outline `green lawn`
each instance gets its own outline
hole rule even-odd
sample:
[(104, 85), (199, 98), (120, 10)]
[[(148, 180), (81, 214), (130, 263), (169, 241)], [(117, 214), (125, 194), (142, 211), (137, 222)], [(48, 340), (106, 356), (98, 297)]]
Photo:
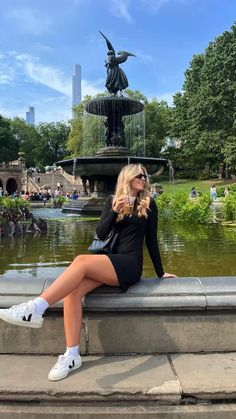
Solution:
[(198, 192), (202, 192), (202, 193), (210, 191), (210, 187), (214, 184), (218, 187), (222, 187), (227, 185), (229, 188), (231, 184), (236, 184), (235, 180), (214, 179), (199, 181), (201, 180), (178, 180), (178, 179), (171, 183), (168, 181), (159, 182), (163, 187), (164, 192), (170, 193), (175, 194), (173, 193), (183, 192), (190, 193), (192, 187), (195, 186), (195, 187)]

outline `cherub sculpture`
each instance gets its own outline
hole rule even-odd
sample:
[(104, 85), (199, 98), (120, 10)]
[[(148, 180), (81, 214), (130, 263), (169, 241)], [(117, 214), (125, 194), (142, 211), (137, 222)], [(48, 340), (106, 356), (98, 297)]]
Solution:
[(118, 51), (118, 57), (116, 56), (115, 51), (111, 43), (101, 31), (100, 32), (106, 41), (108, 49), (108, 58), (105, 65), (107, 69), (107, 77), (105, 86), (109, 92), (116, 95), (118, 91), (122, 91), (128, 87), (128, 80), (126, 75), (123, 70), (118, 65), (126, 61), (129, 56), (135, 56), (134, 54), (124, 51)]

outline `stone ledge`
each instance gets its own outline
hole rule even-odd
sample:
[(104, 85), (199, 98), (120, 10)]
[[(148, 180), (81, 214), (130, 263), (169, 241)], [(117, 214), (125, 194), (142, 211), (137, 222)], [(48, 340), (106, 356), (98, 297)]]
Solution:
[[(236, 276), (230, 277), (184, 277), (173, 279), (161, 279), (151, 278), (143, 279), (137, 284), (129, 288), (127, 292), (123, 293), (117, 288), (102, 286), (91, 293), (84, 299), (84, 307), (85, 311), (130, 311), (189, 310), (207, 310), (220, 309), (224, 310), (236, 308)], [(51, 284), (54, 280), (63, 270), (62, 268), (41, 268), (36, 271), (32, 268), (21, 271), (10, 271), (0, 277), (0, 294), (1, 296), (0, 307), (7, 307), (33, 298), (38, 295)], [(50, 309), (57, 309), (62, 307), (62, 302), (60, 302)]]

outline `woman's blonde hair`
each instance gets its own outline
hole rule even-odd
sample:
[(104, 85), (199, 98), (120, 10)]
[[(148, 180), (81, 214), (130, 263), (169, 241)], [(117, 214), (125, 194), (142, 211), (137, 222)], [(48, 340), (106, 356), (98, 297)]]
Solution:
[[(140, 191), (137, 195), (137, 213), (138, 217), (142, 217), (143, 215), (146, 219), (148, 215), (147, 212), (148, 207), (149, 209), (150, 199), (149, 185), (148, 174), (146, 168), (140, 164), (130, 164), (124, 167), (123, 167), (118, 177), (117, 181), (115, 194), (113, 200), (113, 205), (114, 205), (118, 197), (122, 195), (131, 195), (132, 190), (131, 187), (131, 181), (138, 175), (142, 172), (147, 176), (146, 179), (143, 191)], [(121, 210), (117, 218), (117, 221), (123, 220), (124, 216), (123, 211)]]

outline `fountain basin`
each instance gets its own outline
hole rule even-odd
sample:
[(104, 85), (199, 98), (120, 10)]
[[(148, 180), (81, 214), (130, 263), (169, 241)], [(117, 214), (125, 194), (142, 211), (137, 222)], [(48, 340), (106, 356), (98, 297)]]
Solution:
[(122, 168), (126, 165), (132, 163), (136, 164), (140, 163), (145, 166), (149, 174), (154, 174), (162, 167), (167, 166), (169, 160), (158, 158), (141, 157), (129, 156), (98, 156), (94, 157), (79, 157), (74, 159), (64, 160), (57, 163), (59, 165), (68, 173), (75, 176), (81, 176), (83, 187), (80, 198), (74, 202), (69, 204), (64, 204), (62, 208), (63, 212), (82, 213), (96, 214), (101, 212), (104, 204), (105, 199), (108, 195), (113, 194), (116, 186), (117, 177)]
[(85, 107), (86, 112), (96, 115), (104, 116), (108, 117), (110, 115), (114, 115), (118, 114), (122, 117), (128, 115), (132, 115), (143, 111), (144, 105), (140, 102), (136, 100), (127, 97), (121, 96), (116, 96), (110, 95), (112, 96), (103, 97), (89, 101)]
[(132, 156), (97, 156), (95, 157), (79, 157), (75, 159), (70, 159), (57, 162), (57, 165), (59, 165), (69, 174), (87, 178), (92, 176), (101, 177), (107, 176), (112, 177), (117, 176), (122, 168), (126, 165), (131, 163), (135, 164), (139, 163), (144, 165), (150, 175), (154, 174), (163, 166), (168, 166), (168, 160), (161, 158), (140, 157)]

